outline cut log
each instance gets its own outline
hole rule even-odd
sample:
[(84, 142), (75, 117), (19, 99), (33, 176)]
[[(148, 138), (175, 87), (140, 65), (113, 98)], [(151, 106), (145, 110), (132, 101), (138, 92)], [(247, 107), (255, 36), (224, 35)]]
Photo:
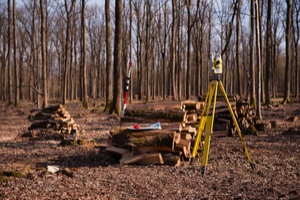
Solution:
[(178, 142), (179, 143), (175, 145), (175, 149), (178, 149), (182, 151), (185, 158), (190, 158), (190, 152), (191, 142), (190, 140), (182, 139)]
[(114, 146), (109, 146), (107, 147), (106, 148), (106, 152), (107, 152), (114, 155), (122, 156), (129, 152), (129, 151), (128, 149), (118, 148)]
[(165, 154), (161, 155), (163, 156), (164, 163), (165, 165), (174, 166), (176, 167), (181, 165), (180, 157), (178, 155), (170, 154)]
[(189, 122), (194, 121), (192, 122), (197, 121), (198, 117), (197, 113), (193, 113), (189, 114), (190, 113), (186, 114), (186, 119), (185, 117), (184, 121)]
[(136, 147), (134, 150), (139, 153), (156, 153), (160, 152), (163, 153), (167, 152), (170, 153), (175, 151), (170, 147), (164, 146), (139, 146), (141, 147)]
[(130, 146), (167, 146), (172, 147), (173, 139), (174, 135), (174, 131), (166, 130), (156, 130), (146, 131), (132, 130), (128, 130), (126, 129), (112, 136), (112, 142), (118, 147), (125, 148), (123, 147)]
[(145, 165), (149, 165), (154, 164), (152, 165), (159, 164), (164, 164), (164, 161), (161, 154), (161, 153), (142, 154), (138, 155), (133, 155), (133, 157), (129, 151), (128, 153), (124, 154), (122, 158), (120, 160), (120, 164), (124, 165), (125, 164), (136, 164)]
[(204, 102), (193, 101), (191, 100), (185, 100), (187, 101), (182, 101), (181, 104), (181, 110), (185, 111), (192, 110), (198, 110), (202, 108), (204, 104)]
[(184, 133), (190, 133), (194, 134), (197, 130), (196, 131), (196, 127), (190, 126), (191, 125), (183, 127), (182, 124), (182, 122), (179, 126), (179, 132)]

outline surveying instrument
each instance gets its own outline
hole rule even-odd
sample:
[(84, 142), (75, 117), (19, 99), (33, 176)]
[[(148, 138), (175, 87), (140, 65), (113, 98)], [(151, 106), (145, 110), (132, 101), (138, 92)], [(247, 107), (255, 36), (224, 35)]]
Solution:
[[(213, 53), (211, 56), (211, 75), (207, 93), (206, 96), (203, 109), (202, 111), (197, 134), (192, 154), (191, 164), (197, 153), (201, 139), (201, 135), (204, 134), (204, 147), (202, 157), (202, 164), (201, 173), (203, 177), (204, 175), (206, 166), (208, 162), (208, 157), (210, 148), (210, 144), (211, 136), (213, 132), (213, 127), (215, 111), (218, 88), (219, 86), (225, 99), (231, 116), (234, 124), (236, 128), (241, 142), (244, 148), (247, 158), (253, 171), (255, 169), (255, 165), (251, 159), (251, 158), (243, 138), (242, 134), (228, 98), (221, 80), (222, 68), (222, 61), (220, 53)], [(211, 108), (212, 105), (212, 110)]]

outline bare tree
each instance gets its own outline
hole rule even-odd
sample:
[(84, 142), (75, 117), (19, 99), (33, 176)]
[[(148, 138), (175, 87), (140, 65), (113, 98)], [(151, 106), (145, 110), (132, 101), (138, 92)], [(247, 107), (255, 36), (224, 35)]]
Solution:
[(82, 73), (82, 85), (83, 89), (82, 92), (83, 102), (83, 106), (84, 108), (88, 108), (88, 103), (87, 86), (87, 80), (86, 63), (86, 32), (85, 15), (85, 0), (82, 0), (82, 7), (81, 16), (82, 40)]
[[(191, 77), (191, 39), (192, 28), (193, 28), (197, 19), (195, 16), (193, 20), (192, 17), (192, 10), (191, 12), (192, 1), (190, 0), (185, 0), (185, 4), (187, 9), (187, 21), (188, 19), (187, 26), (187, 63), (186, 88), (186, 99), (189, 99), (191, 94), (191, 87), (190, 83)], [(200, 4), (200, 0), (197, 0), (196, 5), (197, 7), (195, 13), (198, 13), (199, 8)]]
[(262, 69), (261, 56), (260, 37), (261, 33), (260, 26), (259, 8), (257, 0), (255, 0), (255, 16), (256, 34), (256, 45), (257, 63), (257, 71), (256, 94), (256, 103), (257, 101), (256, 108), (256, 115), (258, 119), (262, 119), (261, 106), (261, 67)]
[(300, 72), (299, 67), (299, 57), (298, 59), (299, 54), (299, 50), (298, 45), (299, 47), (300, 31), (300, 2), (296, 0), (293, 0), (294, 10), (293, 21), (292, 25), (294, 42), (294, 55), (295, 71), (295, 98), (298, 98), (299, 96), (299, 78), (300, 74), (298, 73)]
[(45, 18), (45, 14), (44, 1), (42, 0), (40, 0), (41, 19), (41, 45), (42, 63), (42, 71), (43, 89), (43, 103), (42, 105), (44, 108), (48, 106), (48, 96), (47, 73), (47, 69), (46, 65), (47, 61), (46, 54), (46, 42), (45, 25), (46, 23)]
[(268, 0), (267, 20), (267, 27), (266, 51), (266, 76), (265, 89), (266, 95), (265, 93), (266, 98), (266, 102), (265, 102), (268, 106), (271, 102), (270, 101), (270, 79), (272, 63), (271, 61), (272, 41), (272, 26), (271, 22), (272, 6), (272, 0)]
[(249, 68), (251, 81), (250, 88), (250, 101), (251, 105), (256, 105), (256, 100), (255, 95), (256, 97), (255, 90), (255, 81), (256, 83), (255, 76), (254, 58), (254, 52), (255, 50), (254, 45), (255, 27), (255, 17), (254, 6), (254, 2), (255, 1), (251, 0), (250, 5), (250, 43), (250, 70)]
[(145, 3), (146, 9), (146, 22), (145, 33), (146, 31), (145, 40), (146, 40), (145, 47), (145, 53), (146, 51), (145, 57), (146, 75), (146, 101), (149, 101), (150, 99), (150, 78), (150, 66), (151, 62), (150, 57), (150, 39), (151, 41), (150, 35), (151, 23), (152, 19), (151, 6), (151, 1), (147, 0)]
[(71, 15), (75, 4), (75, 0), (73, 0), (71, 1), (71, 5), (68, 5), (68, 1), (66, 0), (64, 2), (65, 10), (67, 15), (66, 32), (65, 52), (65, 59), (64, 63), (65, 67), (64, 72), (63, 91), (63, 104), (66, 104), (67, 92), (67, 81), (69, 65), (70, 51), (71, 43), (70, 39), (71, 25)]
[(171, 48), (170, 57), (171, 57), (170, 61), (170, 65), (171, 73), (170, 72), (171, 79), (172, 85), (171, 83), (172, 89), (172, 91), (174, 99), (177, 99), (177, 94), (175, 80), (175, 61), (176, 55), (175, 57), (176, 47), (176, 40), (177, 28), (176, 24), (177, 18), (177, 10), (176, 8), (177, 2), (176, 0), (172, 0), (172, 29)]
[(112, 59), (111, 40), (111, 31), (110, 12), (110, 0), (105, 0), (105, 8), (106, 26), (106, 77), (107, 75), (106, 82), (106, 101), (105, 112), (108, 112), (111, 104), (112, 94), (112, 71)]
[(14, 52), (14, 71), (15, 87), (15, 101), (14, 106), (17, 107), (19, 106), (20, 93), (19, 78), (19, 73), (17, 61), (17, 44), (16, 27), (16, 0), (13, 0), (13, 34)]
[(241, 77), (241, 72), (240, 49), (240, 14), (241, 10), (242, 0), (239, 0), (238, 3), (236, 17), (236, 59), (237, 77), (237, 88), (239, 96), (242, 96), (242, 92)]
[(282, 104), (290, 103), (290, 85), (291, 81), (290, 79), (291, 75), (290, 68), (290, 63), (291, 53), (290, 49), (291, 45), (290, 45), (291, 23), (292, 11), (292, 7), (291, 0), (286, 0), (287, 11), (286, 16), (286, 24), (285, 33), (285, 37), (286, 49), (285, 47), (286, 52), (285, 71), (285, 82), (284, 80), (285, 87), (284, 98)]
[(110, 109), (110, 113), (117, 113), (119, 116), (121, 113), (121, 90), (122, 86), (121, 71), (122, 66), (121, 65), (121, 59), (122, 51), (121, 53), (122, 47), (122, 0), (116, 0), (115, 3), (115, 25), (116, 23), (115, 30), (115, 34), (114, 55), (114, 76), (113, 81), (114, 79), (113, 90), (113, 98), (112, 105)]
[(8, 101), (10, 105), (12, 102), (12, 88), (11, 71), (11, 1), (9, 0), (7, 1), (8, 17), (8, 38), (7, 61), (7, 77), (8, 81), (7, 88), (8, 89), (7, 91)]

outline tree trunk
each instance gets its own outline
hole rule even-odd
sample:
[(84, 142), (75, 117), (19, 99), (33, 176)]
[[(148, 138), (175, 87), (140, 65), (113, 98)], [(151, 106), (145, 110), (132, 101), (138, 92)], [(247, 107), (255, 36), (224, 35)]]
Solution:
[(172, 0), (172, 34), (171, 51), (171, 57), (170, 64), (171, 74), (170, 72), (171, 79), (172, 91), (174, 99), (177, 99), (176, 85), (175, 78), (175, 73), (176, 75), (175, 68), (175, 61), (176, 43), (176, 31), (177, 33), (176, 26), (176, 17), (177, 19), (176, 12), (176, 6), (177, 2), (176, 0)]
[(260, 44), (260, 34), (261, 34), (259, 22), (259, 10), (257, 0), (255, 2), (255, 11), (256, 21), (255, 19), (256, 25), (256, 38), (257, 62), (257, 69), (258, 67), (257, 74), (257, 80), (258, 78), (256, 85), (256, 103), (257, 101), (256, 110), (256, 114), (258, 119), (262, 119), (261, 108), (261, 56), (260, 49), (261, 51)]
[(256, 97), (255, 90), (255, 81), (256, 83), (255, 76), (254, 58), (254, 40), (255, 32), (254, 28), (255, 22), (255, 18), (254, 5), (253, 0), (251, 0), (250, 5), (250, 31), (251, 29), (250, 37), (250, 70), (249, 68), (251, 81), (250, 88), (250, 104), (254, 106), (256, 106), (255, 95)]
[(65, 45), (65, 61), (64, 66), (65, 64), (64, 74), (63, 81), (64, 79), (63, 86), (63, 102), (64, 106), (66, 104), (67, 92), (67, 86), (68, 72), (69, 64), (70, 48), (71, 44), (70, 46), (71, 41), (70, 41), (71, 23), (71, 16), (73, 8), (75, 4), (75, 0), (71, 0), (71, 4), (69, 9), (68, 6), (67, 0), (65, 0), (65, 8), (67, 16), (66, 32)]
[(151, 12), (151, 6), (150, 1), (146, 1), (146, 17), (146, 25), (145, 29), (146, 35), (145, 41), (146, 39), (145, 47), (146, 56), (145, 54), (146, 75), (146, 101), (148, 102), (150, 99), (150, 87), (151, 89), (150, 80), (151, 77), (150, 72), (150, 62), (151, 64), (150, 57), (150, 36)]
[(9, 0), (7, 1), (8, 17), (8, 41), (7, 58), (7, 78), (8, 82), (7, 85), (7, 89), (8, 103), (11, 104), (12, 102), (12, 84), (11, 75), (12, 77), (11, 70), (11, 1)]
[(19, 106), (20, 93), (19, 78), (19, 71), (17, 61), (17, 47), (16, 24), (16, 0), (13, 0), (13, 34), (14, 52), (14, 70), (15, 88), (15, 101), (14, 106), (17, 107)]
[(285, 34), (286, 52), (285, 71), (285, 80), (284, 82), (285, 86), (283, 104), (290, 103), (290, 84), (291, 80), (290, 79), (291, 75), (290, 68), (290, 57), (291, 59), (290, 42), (291, 25), (292, 9), (291, 0), (286, 0), (287, 11), (286, 16), (286, 23), (285, 28), (286, 26)]
[(185, 80), (186, 80), (186, 99), (188, 99), (190, 98), (191, 90), (190, 86), (191, 72), (190, 59), (191, 55), (190, 51), (191, 53), (191, 12), (190, 10), (191, 0), (186, 0), (187, 14), (188, 21), (187, 24), (187, 58), (187, 68)]
[(167, 96), (167, 80), (166, 76), (167, 72), (167, 61), (166, 54), (167, 34), (167, 12), (166, 5), (165, 3), (164, 10), (164, 28), (164, 32), (163, 49), (162, 54), (163, 70), (163, 100), (166, 100)]
[(88, 102), (87, 85), (87, 78), (86, 53), (86, 32), (85, 15), (85, 0), (82, 0), (82, 8), (81, 15), (82, 33), (82, 76), (83, 74), (82, 81), (82, 85), (83, 89), (82, 92), (83, 108), (88, 108)]
[(43, 92), (43, 100), (42, 107), (44, 108), (48, 106), (48, 96), (47, 73), (47, 69), (46, 65), (47, 61), (46, 54), (46, 44), (45, 23), (46, 25), (45, 18), (45, 12), (44, 1), (42, 0), (40, 0), (41, 18), (41, 46), (42, 64), (42, 72), (43, 88), (42, 86)]
[(112, 106), (110, 110), (110, 113), (117, 113), (119, 116), (121, 113), (121, 92), (122, 84), (121, 73), (122, 65), (121, 67), (122, 47), (122, 0), (116, 0), (115, 3), (115, 25), (116, 23), (115, 31), (115, 35), (114, 56), (114, 76), (113, 95), (113, 99)]
[(295, 57), (295, 62), (296, 70), (295, 77), (296, 75), (295, 86), (295, 98), (299, 98), (299, 87), (300, 83), (299, 82), (299, 78), (300, 74), (299, 73), (299, 57), (298, 59), (299, 52), (298, 48), (300, 36), (300, 2), (295, 0), (293, 2), (295, 13), (295, 19), (293, 25), (294, 34), (294, 39)]
[(241, 77), (241, 72), (240, 55), (240, 22), (240, 16), (242, 0), (239, 0), (238, 2), (236, 18), (236, 58), (237, 76), (237, 87), (238, 93), (240, 97), (242, 96), (242, 92)]
[(110, 12), (110, 0), (105, 0), (105, 8), (106, 26), (106, 77), (107, 75), (106, 82), (106, 101), (105, 112), (107, 112), (109, 111), (112, 98), (112, 61), (111, 38), (111, 31)]
[(272, 37), (271, 39), (272, 31), (271, 17), (272, 9), (272, 0), (268, 0), (267, 20), (267, 28), (266, 51), (266, 78), (265, 87), (266, 105), (268, 105), (271, 103), (270, 100), (270, 79), (272, 63), (271, 60), (272, 60), (271, 56), (272, 46)]

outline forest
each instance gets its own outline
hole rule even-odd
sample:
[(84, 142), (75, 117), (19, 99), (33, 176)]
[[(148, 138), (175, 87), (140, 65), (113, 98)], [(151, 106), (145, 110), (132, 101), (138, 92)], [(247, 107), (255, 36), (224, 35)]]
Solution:
[[(300, 88), (300, 0), (0, 0), (0, 96), (0, 199), (99, 199), (104, 200), (155, 199), (300, 199), (300, 100), (299, 96)], [(222, 62), (212, 60), (214, 53), (220, 53)], [(222, 65), (222, 72), (214, 73), (215, 65)]]
[(176, 100), (195, 99), (204, 96), (209, 82), (211, 53), (218, 52), (222, 54), (223, 66), (222, 80), (228, 94), (250, 99), (253, 105), (270, 104), (272, 98), (282, 98), (282, 103), (290, 102), (292, 98), (299, 98), (299, 71), (300, 4), (299, 0), (227, 0), (223, 1), (201, 0), (118, 0), (114, 1), (68, 0), (0, 0), (0, 7), (0, 81), (0, 100), (18, 107), (19, 100), (28, 100), (36, 103), (39, 108), (48, 106), (50, 100), (58, 100), (65, 105), (67, 101), (79, 100), (87, 108), (89, 98), (106, 101), (106, 111), (120, 113), (126, 77), (132, 64), (129, 92), (129, 101), (140, 100), (147, 101), (172, 99)]

